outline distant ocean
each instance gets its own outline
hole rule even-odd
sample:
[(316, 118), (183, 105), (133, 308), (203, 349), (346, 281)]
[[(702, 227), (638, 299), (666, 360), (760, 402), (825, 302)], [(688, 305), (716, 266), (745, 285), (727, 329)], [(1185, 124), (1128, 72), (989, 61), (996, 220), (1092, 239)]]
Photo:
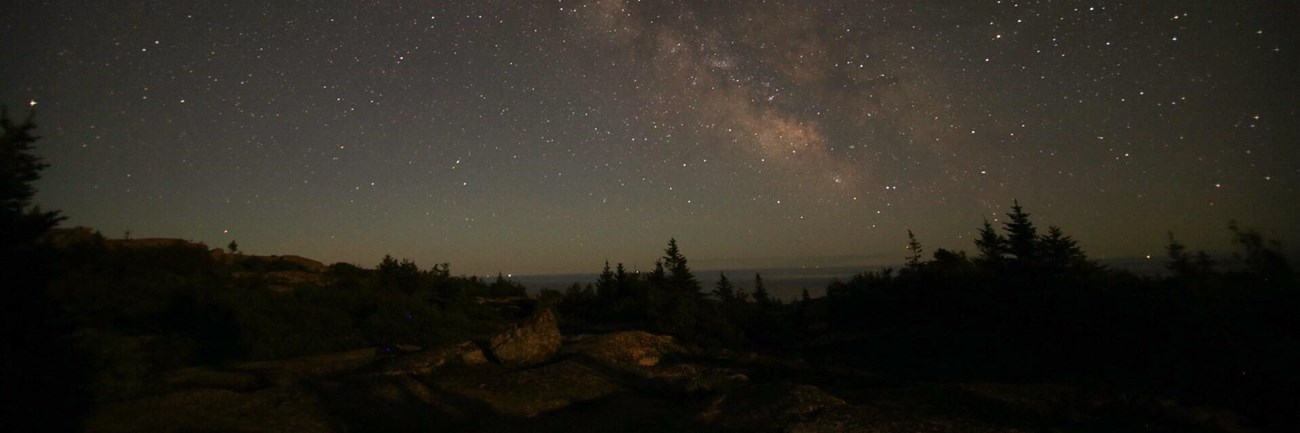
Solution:
[[(775, 297), (787, 300), (799, 299), (803, 289), (807, 289), (813, 297), (821, 296), (825, 291), (827, 285), (835, 278), (846, 279), (860, 272), (879, 268), (843, 267), (804, 267), (800, 268), (786, 268), (718, 271), (714, 270), (694, 271), (705, 292), (711, 291), (723, 271), (734, 285), (748, 292), (753, 292), (755, 273), (761, 274), (766, 288)], [(526, 286), (531, 294), (535, 294), (544, 289), (563, 290), (575, 282), (584, 285), (588, 283), (594, 284), (598, 277), (597, 273), (534, 275), (516, 275), (511, 279)]]
[[(801, 296), (802, 290), (807, 289), (812, 297), (823, 296), (828, 285), (835, 279), (846, 280), (859, 273), (880, 270), (887, 266), (850, 266), (828, 267), (809, 266), (803, 267), (738, 270), (710, 270), (694, 271), (705, 293), (710, 292), (723, 271), (734, 286), (749, 292), (753, 291), (755, 274), (761, 274), (766, 288), (773, 296), (787, 301), (796, 300)], [(542, 289), (563, 290), (576, 282), (583, 285), (594, 284), (598, 277), (598, 273), (581, 273), (577, 274), (533, 275), (516, 275), (511, 279), (526, 286), (530, 294), (538, 294)], [(1151, 259), (1138, 258), (1100, 259), (1100, 263), (1113, 269), (1127, 270), (1142, 276), (1156, 276), (1164, 274), (1164, 257)], [(902, 266), (896, 264), (895, 269)]]

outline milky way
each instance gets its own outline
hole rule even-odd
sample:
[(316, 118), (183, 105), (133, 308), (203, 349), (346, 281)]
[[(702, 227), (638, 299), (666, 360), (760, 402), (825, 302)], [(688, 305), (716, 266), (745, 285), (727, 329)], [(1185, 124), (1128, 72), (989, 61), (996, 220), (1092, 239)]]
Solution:
[(970, 249), (973, 232), (984, 219), (996, 220), (1016, 198), (1043, 224), (1060, 225), (1097, 258), (1159, 256), (1168, 230), (1195, 249), (1228, 250), (1228, 221), (1257, 228), (1293, 246), (1300, 240), (1300, 178), (1297, 45), (1300, 11), (1294, 2), (873, 1), (853, 2), (586, 1), (120, 2), (20, 1), (0, 17), (0, 102), (19, 113), (35, 102), (42, 155), (51, 166), (39, 186), (38, 201), (108, 235), (180, 237), (222, 246), (234, 239), (250, 254), (298, 254), (371, 266), (385, 254), (412, 258), (422, 266), (451, 261), (453, 273), (551, 273), (595, 271), (607, 259), (648, 267), (669, 237), (676, 237), (696, 267), (708, 269), (888, 264), (901, 261), (909, 227), (928, 248)]

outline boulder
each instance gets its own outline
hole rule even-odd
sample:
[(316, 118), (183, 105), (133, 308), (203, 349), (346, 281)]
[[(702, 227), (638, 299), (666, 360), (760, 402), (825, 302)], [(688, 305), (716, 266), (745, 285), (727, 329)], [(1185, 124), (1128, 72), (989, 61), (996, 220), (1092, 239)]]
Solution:
[(318, 261), (303, 257), (294, 255), (282, 255), (277, 258), (283, 262), (291, 263), (299, 269), (303, 271), (319, 274), (324, 272), (328, 269), (324, 264)]
[(623, 331), (606, 334), (577, 336), (570, 339), (564, 349), (564, 353), (585, 356), (607, 366), (619, 369), (632, 369), (658, 366), (665, 356), (685, 353), (686, 351), (682, 346), (678, 345), (673, 337), (653, 334), (642, 331)]
[(412, 376), (345, 376), (336, 381), (324, 382), (315, 387), (340, 431), (370, 432), (457, 431), (448, 425), (465, 418), (466, 414), (444, 395)]
[(323, 286), (321, 274), (303, 271), (273, 271), (262, 274), (269, 290), (282, 293), (287, 292), (292, 292), (294, 288), (306, 286)]
[(567, 407), (574, 403), (593, 400), (610, 395), (621, 390), (620, 385), (614, 380), (581, 363), (571, 360), (567, 360), (541, 366), (476, 380), (468, 378), (449, 378), (439, 383), (444, 391), (484, 403), (495, 412), (504, 415), (529, 417)]
[(548, 308), (541, 308), (511, 329), (491, 337), (487, 345), (489, 357), (500, 363), (529, 365), (541, 363), (550, 359), (558, 352), (562, 339), (554, 313)]
[(303, 378), (335, 375), (360, 369), (388, 356), (376, 348), (369, 348), (349, 351), (280, 360), (250, 362), (238, 364), (231, 368), (235, 371), (256, 374), (263, 377), (265, 382), (278, 385), (289, 384)]
[(53, 245), (57, 247), (63, 248), (78, 244), (93, 242), (96, 240), (97, 233), (91, 229), (83, 226), (79, 226), (71, 228), (55, 228), (48, 231), (45, 235), (45, 239)]
[(516, 319), (525, 317), (530, 312), (535, 311), (538, 307), (538, 301), (532, 297), (526, 296), (498, 296), (494, 297), (477, 297), (473, 299), (475, 303), (491, 309), (504, 317)]
[(778, 382), (739, 388), (716, 398), (700, 417), (702, 421), (727, 429), (742, 431), (781, 431), (783, 426), (788, 426), (813, 418), (820, 412), (833, 408), (845, 406), (846, 402), (813, 386)]
[(209, 250), (209, 254), (215, 262), (226, 264), (230, 264), (234, 263), (234, 257), (223, 249), (219, 248), (213, 248)]
[(708, 367), (686, 363), (679, 363), (670, 365), (644, 369), (637, 371), (642, 377), (652, 379), (674, 391), (684, 391), (690, 393), (705, 391), (710, 392), (730, 389), (748, 384), (750, 380), (746, 374), (731, 369), (718, 367)]
[(389, 359), (376, 363), (373, 370), (374, 374), (387, 376), (396, 375), (415, 375), (419, 376), (428, 375), (438, 368), (454, 364), (467, 365), (476, 365), (488, 363), (487, 358), (479, 347), (471, 342), (463, 342), (456, 345), (427, 349)]

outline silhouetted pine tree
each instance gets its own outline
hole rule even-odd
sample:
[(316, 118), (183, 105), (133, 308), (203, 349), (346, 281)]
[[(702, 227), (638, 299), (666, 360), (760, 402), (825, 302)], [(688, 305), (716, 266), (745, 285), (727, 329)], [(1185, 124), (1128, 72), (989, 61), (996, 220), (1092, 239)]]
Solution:
[(614, 273), (611, 269), (607, 259), (596, 283), (596, 292), (598, 297), (607, 301), (618, 297), (618, 282)]
[(400, 290), (405, 293), (412, 293), (419, 287), (420, 273), (416, 264), (408, 259), (403, 259), (399, 262), (390, 255), (385, 255), (381, 262), (377, 267), (377, 273), (379, 284), (382, 288)]
[(660, 288), (666, 284), (668, 280), (663, 261), (662, 259), (658, 259), (655, 263), (654, 267), (647, 277), (647, 280), (651, 287)]
[(488, 286), (488, 295), (493, 296), (527, 296), (526, 287), (505, 277), (502, 273), (498, 273), (493, 283)]
[(761, 274), (757, 273), (755, 275), (755, 286), (753, 296), (755, 303), (761, 306), (766, 306), (772, 304), (772, 299), (763, 282)]
[(1048, 233), (1039, 239), (1039, 249), (1041, 256), (1041, 261), (1048, 271), (1057, 273), (1066, 272), (1080, 272), (1096, 266), (1089, 261), (1082, 250), (1072, 238), (1064, 234), (1061, 228), (1056, 226), (1049, 226)]
[(1003, 263), (1006, 249), (1006, 239), (999, 235), (990, 222), (985, 218), (983, 225), (979, 231), (979, 236), (975, 241), (979, 254), (980, 261), (985, 264), (996, 267)]
[(1172, 232), (1168, 232), (1168, 238), (1169, 242), (1166, 248), (1166, 255), (1168, 260), (1165, 264), (1165, 268), (1172, 272), (1176, 276), (1187, 276), (1195, 273), (1195, 269), (1191, 258), (1186, 252), (1186, 246), (1177, 240)]
[(1006, 252), (1013, 256), (1014, 263), (1022, 269), (1035, 268), (1040, 258), (1038, 250), (1039, 240), (1036, 229), (1029, 218), (1030, 214), (1025, 212), (1015, 199), (1013, 201), (1012, 212), (1007, 214), (1009, 221), (1004, 223), (1004, 228), (1007, 233), (1006, 238)]
[(1175, 277), (1187, 277), (1197, 275), (1205, 275), (1214, 273), (1215, 262), (1205, 251), (1201, 250), (1194, 255), (1188, 254), (1186, 246), (1175, 238), (1173, 232), (1168, 232), (1169, 242), (1166, 247), (1166, 254), (1167, 260), (1164, 265)]
[(750, 298), (750, 294), (742, 287), (735, 287), (735, 298), (738, 303), (745, 303), (749, 302)]
[(39, 138), (30, 133), (36, 126), (33, 121), (34, 111), (22, 123), (14, 124), (5, 110), (0, 110), (0, 127), (3, 131), (0, 137), (0, 231), (0, 252), (6, 255), (0, 259), (10, 259), (10, 254), (20, 254), (29, 249), (47, 232), (64, 219), (56, 212), (45, 212), (31, 204), (35, 191), (33, 184), (40, 178), (40, 171), (49, 166), (31, 153), (32, 146)]
[(956, 252), (941, 248), (933, 252), (931, 261), (925, 265), (935, 275), (941, 278), (957, 279), (961, 278), (967, 274), (971, 267), (972, 263), (967, 257), (964, 251), (960, 251)]
[(906, 269), (915, 270), (920, 267), (922, 254), (923, 250), (921, 245), (910, 228), (907, 230), (908, 242), (907, 246), (908, 252), (906, 259)]
[(0, 399), (0, 419), (4, 419), (7, 429), (15, 431), (76, 431), (87, 400), (84, 395), (87, 367), (76, 356), (70, 340), (71, 326), (63, 317), (63, 311), (48, 294), (48, 286), (54, 275), (55, 253), (41, 239), (64, 218), (56, 212), (43, 211), (31, 203), (36, 191), (33, 185), (47, 166), (31, 151), (38, 137), (32, 135), (34, 111), (21, 124), (12, 122), (6, 110), (0, 109), (0, 247), (0, 281), (4, 286), (4, 298), (0, 306), (0, 381), (5, 388)]
[(712, 293), (718, 300), (725, 304), (737, 303), (737, 294), (735, 288), (726, 276), (725, 273), (721, 273), (718, 281)]
[(1232, 221), (1228, 227), (1233, 234), (1233, 243), (1242, 247), (1246, 251), (1243, 260), (1248, 272), (1269, 283), (1283, 283), (1288, 282), (1294, 277), (1289, 263), (1284, 254), (1281, 253), (1282, 245), (1276, 240), (1265, 241), (1263, 237), (1258, 231), (1250, 229), (1243, 230), (1238, 227), (1236, 221)]
[(632, 276), (627, 273), (623, 264), (621, 262), (617, 264), (614, 276), (615, 282), (616, 292), (620, 297), (624, 297), (628, 296), (630, 288)]
[(1210, 273), (1215, 272), (1214, 268), (1218, 263), (1203, 250), (1198, 250), (1196, 254), (1194, 263), (1195, 267), (1199, 272)]
[(706, 324), (715, 317), (707, 317), (704, 301), (704, 295), (701, 291), (699, 283), (687, 265), (687, 260), (680, 251), (674, 239), (670, 239), (669, 243), (652, 276), (659, 284), (651, 284), (650, 291), (647, 297), (647, 315), (659, 330), (690, 339), (705, 338), (711, 331)]
[(662, 259), (664, 265), (668, 271), (668, 285), (674, 290), (696, 295), (700, 294), (700, 284), (687, 265), (687, 259), (681, 254), (674, 237), (670, 239), (668, 246)]

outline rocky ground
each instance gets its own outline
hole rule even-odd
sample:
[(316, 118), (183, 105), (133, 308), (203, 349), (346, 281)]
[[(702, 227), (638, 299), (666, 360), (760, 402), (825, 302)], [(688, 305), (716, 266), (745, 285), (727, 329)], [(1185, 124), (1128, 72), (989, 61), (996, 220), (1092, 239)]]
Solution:
[(1062, 384), (941, 383), (898, 383), (860, 372), (808, 367), (804, 363), (748, 354), (706, 352), (680, 344), (671, 337), (638, 331), (562, 336), (549, 309), (541, 308), (508, 330), (488, 339), (429, 349), (409, 347), (375, 348), (296, 359), (180, 369), (161, 376), (148, 396), (101, 406), (88, 421), (88, 432), (163, 432), (558, 431), (961, 432), (1110, 432), (1129, 431), (1228, 432), (1247, 431), (1229, 414), (1149, 397), (1124, 395)]

